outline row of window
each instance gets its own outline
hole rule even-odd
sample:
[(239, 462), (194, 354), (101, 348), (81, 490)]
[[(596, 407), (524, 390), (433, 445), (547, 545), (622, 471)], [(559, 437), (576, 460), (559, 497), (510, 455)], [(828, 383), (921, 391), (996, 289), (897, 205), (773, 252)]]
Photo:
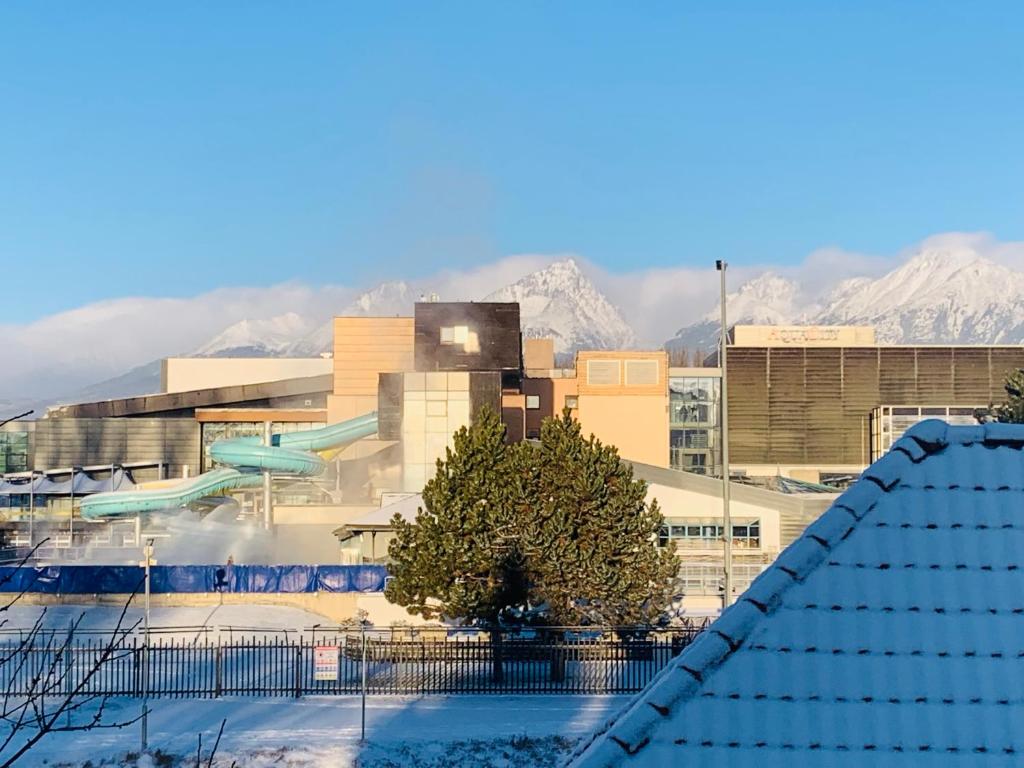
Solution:
[(623, 372), (626, 386), (657, 386), (659, 381), (659, 364), (658, 360), (632, 359), (625, 360), (609, 359), (587, 360), (587, 383), (592, 386), (620, 386), (623, 382)]
[[(659, 535), (659, 542), (663, 547), (670, 542), (674, 542), (692, 546), (713, 546), (724, 539), (725, 527), (720, 524), (684, 524), (670, 523), (663, 526)], [(741, 547), (756, 548), (760, 547), (760, 535), (759, 520), (751, 523), (736, 524), (732, 525), (734, 546)]]
[[(540, 397), (539, 395), (526, 395), (525, 401), (526, 409), (529, 410), (539, 410), (541, 406)], [(575, 409), (578, 408), (578, 397), (574, 395), (566, 395), (564, 399), (564, 407), (571, 409)]]

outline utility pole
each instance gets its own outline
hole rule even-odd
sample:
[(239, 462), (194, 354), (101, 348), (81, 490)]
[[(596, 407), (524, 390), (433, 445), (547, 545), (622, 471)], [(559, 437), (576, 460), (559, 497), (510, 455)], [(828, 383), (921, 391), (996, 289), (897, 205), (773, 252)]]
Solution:
[(149, 538), (144, 547), (144, 559), (142, 563), (144, 570), (144, 635), (143, 656), (141, 734), (141, 752), (146, 753), (148, 740), (148, 709), (150, 621), (151, 565), (155, 562), (152, 557), (154, 539)]
[(360, 621), (362, 654), (361, 667), (361, 733), (360, 744), (365, 744), (366, 720), (367, 671), (367, 651), (366, 620), (365, 618)]
[(731, 606), (733, 594), (732, 561), (733, 535), (731, 518), (728, 437), (727, 339), (728, 333), (726, 301), (726, 277), (727, 263), (723, 260), (716, 260), (716, 268), (720, 275), (720, 307), (721, 317), (719, 363), (721, 372), (720, 385), (720, 423), (721, 457), (724, 540), (724, 575), (723, 610)]
[[(264, 468), (263, 475), (263, 507), (264, 527), (268, 530), (273, 530), (272, 491), (272, 476), (270, 470)], [(272, 445), (272, 421), (265, 421), (263, 439), (264, 445), (268, 447)]]

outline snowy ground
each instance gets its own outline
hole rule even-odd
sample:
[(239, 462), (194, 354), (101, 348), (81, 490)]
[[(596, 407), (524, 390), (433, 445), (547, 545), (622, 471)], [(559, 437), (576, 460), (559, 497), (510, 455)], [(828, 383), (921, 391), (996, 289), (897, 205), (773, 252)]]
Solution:
[[(229, 628), (234, 639), (252, 636), (275, 635), (283, 639), (287, 635), (292, 638), (314, 626), (336, 624), (320, 614), (286, 606), (229, 604), (191, 607), (151, 607), (151, 630), (157, 638), (192, 639), (216, 641), (220, 633), (226, 640)], [(0, 617), (0, 635), (30, 628), (41, 613), (45, 627), (61, 630), (67, 629), (70, 622), (81, 620), (77, 627), (84, 633), (97, 633), (104, 630), (110, 631), (116, 626), (123, 606), (111, 605), (52, 605), (44, 606), (19, 602), (6, 609)], [(143, 610), (141, 605), (129, 608), (122, 626), (137, 626), (141, 632)]]
[[(417, 698), (371, 697), (367, 704), (367, 744), (360, 746), (360, 701), (358, 697), (286, 699), (232, 699), (153, 702), (149, 728), (151, 756), (139, 757), (139, 725), (122, 729), (50, 735), (28, 754), (22, 764), (52, 768), (127, 766), (131, 768), (195, 765), (199, 733), (203, 735), (202, 766), (206, 763), (221, 720), (227, 717), (227, 725), (213, 764), (222, 768), (306, 768), (366, 768), (491, 766), (495, 768), (538, 768), (559, 765), (577, 741), (613, 715), (630, 699), (626, 696), (462, 696)], [(128, 718), (138, 711), (139, 701), (118, 700), (111, 716)]]

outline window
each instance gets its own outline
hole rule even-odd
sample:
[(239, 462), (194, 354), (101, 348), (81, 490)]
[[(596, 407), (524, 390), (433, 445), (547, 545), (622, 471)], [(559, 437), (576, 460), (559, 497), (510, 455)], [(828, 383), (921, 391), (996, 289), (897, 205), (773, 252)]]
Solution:
[(625, 377), (627, 386), (657, 386), (659, 377), (659, 369), (657, 360), (625, 360)]
[(540, 430), (536, 429), (528, 429), (526, 433), (527, 439), (540, 439)]
[(571, 409), (578, 409), (578, 396), (572, 395), (566, 395), (564, 399), (564, 407)]
[(479, 339), (476, 332), (470, 331), (469, 327), (465, 325), (446, 327), (440, 327), (440, 345), (461, 346), (466, 353), (475, 353), (479, 352)]
[(538, 410), (540, 407), (540, 399), (539, 395), (526, 395), (526, 408), (529, 410)]
[[(659, 535), (659, 541), (663, 546), (670, 542), (674, 542), (679, 546), (694, 548), (708, 548), (717, 547), (724, 539), (724, 526), (718, 523), (684, 524), (678, 520), (670, 520), (663, 526)], [(733, 543), (735, 548), (760, 548), (759, 520), (746, 522), (733, 524)]]
[(587, 384), (597, 386), (618, 386), (620, 383), (620, 366), (618, 360), (589, 360), (587, 364)]

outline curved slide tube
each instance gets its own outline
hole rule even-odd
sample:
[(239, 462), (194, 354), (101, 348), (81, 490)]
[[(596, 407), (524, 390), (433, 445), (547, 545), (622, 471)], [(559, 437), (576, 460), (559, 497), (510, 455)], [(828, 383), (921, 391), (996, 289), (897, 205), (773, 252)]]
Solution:
[(317, 452), (341, 447), (377, 433), (377, 414), (373, 412), (341, 423), (307, 431), (272, 435), (271, 446), (263, 445), (261, 437), (236, 438), (216, 441), (210, 448), (211, 458), (226, 466), (200, 475), (145, 490), (118, 491), (94, 494), (83, 498), (81, 504), (82, 517), (88, 519), (134, 515), (180, 507), (198, 499), (230, 490), (261, 486), (263, 470), (311, 477), (320, 475), (326, 469), (326, 462)]

